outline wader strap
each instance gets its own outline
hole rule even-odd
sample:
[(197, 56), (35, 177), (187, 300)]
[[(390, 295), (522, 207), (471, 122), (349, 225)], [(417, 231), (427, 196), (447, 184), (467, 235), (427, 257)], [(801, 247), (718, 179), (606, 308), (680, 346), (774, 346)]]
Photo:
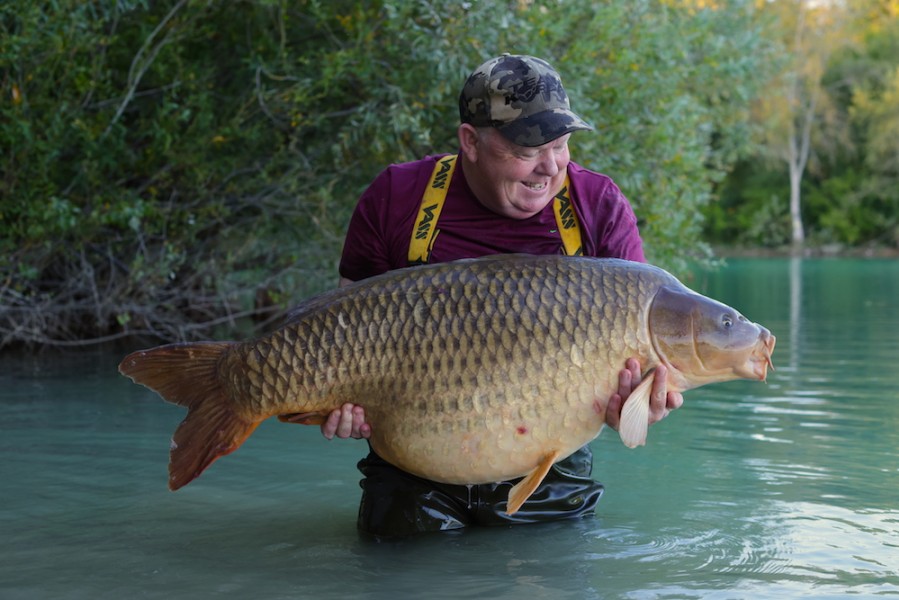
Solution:
[(563, 245), (565, 255), (572, 256), (583, 256), (583, 247), (578, 219), (571, 201), (571, 192), (570, 181), (567, 174), (563, 187), (558, 194), (554, 197), (553, 208)]
[[(428, 263), (434, 242), (439, 231), (436, 226), (441, 211), (444, 205), (449, 185), (455, 166), (457, 156), (451, 155), (437, 161), (430, 180), (423, 195), (419, 212), (415, 222), (409, 249), (408, 260), (410, 266), (419, 265)], [(554, 198), (553, 210), (562, 241), (564, 254), (570, 256), (580, 256), (584, 254), (579, 222), (571, 201), (571, 187), (567, 174), (563, 187)]]
[(415, 224), (409, 249), (408, 260), (410, 266), (425, 264), (429, 261), (434, 242), (439, 231), (436, 226), (441, 211), (444, 205), (450, 181), (454, 171), (457, 155), (449, 155), (437, 161), (430, 179), (423, 196), (420, 208)]

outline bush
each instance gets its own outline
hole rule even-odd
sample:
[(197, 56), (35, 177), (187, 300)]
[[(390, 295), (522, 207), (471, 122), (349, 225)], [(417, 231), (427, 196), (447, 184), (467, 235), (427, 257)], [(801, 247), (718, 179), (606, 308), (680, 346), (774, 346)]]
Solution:
[(361, 190), (386, 164), (456, 149), (457, 93), (465, 77), (479, 62), (502, 51), (543, 55), (560, 69), (577, 111), (597, 126), (598, 134), (575, 136), (574, 159), (615, 178), (638, 210), (649, 255), (658, 263), (677, 267), (685, 254), (703, 256), (698, 209), (741, 149), (742, 114), (764, 74), (765, 51), (749, 2), (730, 2), (724, 10), (695, 10), (686, 2), (640, 0), (636, 2), (536, 1), (459, 3), (447, 0), (407, 2), (145, 1), (83, 2), (61, 1), (0, 7), (3, 103), (0, 107), (0, 145), (5, 149), (0, 187), (0, 346), (18, 342), (75, 344), (143, 333), (169, 341), (211, 335), (219, 325), (233, 330), (243, 317), (270, 318), (303, 297), (333, 285), (346, 222)]

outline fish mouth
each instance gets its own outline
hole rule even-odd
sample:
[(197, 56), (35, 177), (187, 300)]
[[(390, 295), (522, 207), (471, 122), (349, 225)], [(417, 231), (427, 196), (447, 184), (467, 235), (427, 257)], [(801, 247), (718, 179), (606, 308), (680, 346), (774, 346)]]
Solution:
[(758, 342), (750, 358), (750, 362), (752, 366), (751, 370), (755, 378), (761, 381), (766, 381), (768, 368), (775, 370), (772, 358), (773, 351), (776, 343), (776, 337), (766, 329), (760, 326), (761, 331)]

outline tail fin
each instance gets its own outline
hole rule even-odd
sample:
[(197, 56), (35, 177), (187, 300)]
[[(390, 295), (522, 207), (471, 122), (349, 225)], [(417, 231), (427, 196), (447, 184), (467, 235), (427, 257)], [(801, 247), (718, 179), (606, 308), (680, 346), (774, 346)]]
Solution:
[(169, 470), (169, 488), (174, 491), (192, 481), (218, 458), (236, 450), (258, 426), (260, 422), (251, 422), (235, 414), (217, 369), (220, 358), (235, 342), (202, 342), (171, 344), (133, 353), (124, 358), (119, 367), (120, 372), (134, 381), (155, 391), (167, 401), (188, 408), (188, 414), (176, 430), (172, 439)]

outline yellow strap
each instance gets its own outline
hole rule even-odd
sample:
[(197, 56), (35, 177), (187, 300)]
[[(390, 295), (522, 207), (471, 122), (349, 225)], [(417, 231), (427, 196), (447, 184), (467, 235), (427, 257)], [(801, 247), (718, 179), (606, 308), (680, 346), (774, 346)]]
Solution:
[(419, 212), (413, 230), (408, 257), (409, 266), (426, 264), (429, 260), (435, 239), (439, 231), (436, 226), (441, 211), (444, 205), (450, 181), (454, 172), (457, 155), (449, 155), (437, 161), (430, 179), (423, 196)]
[[(445, 202), (450, 181), (456, 165), (456, 155), (449, 155), (437, 161), (423, 196), (410, 243), (408, 258), (409, 266), (428, 263), (438, 231), (436, 225)], [(564, 253), (569, 256), (579, 256), (584, 254), (579, 222), (571, 201), (570, 181), (567, 175), (563, 187), (554, 198), (553, 207), (555, 217), (562, 241)]]
[(564, 253), (569, 256), (583, 256), (583, 247), (579, 222), (571, 200), (570, 180), (566, 174), (565, 183), (559, 193), (554, 197), (553, 208), (563, 245)]

